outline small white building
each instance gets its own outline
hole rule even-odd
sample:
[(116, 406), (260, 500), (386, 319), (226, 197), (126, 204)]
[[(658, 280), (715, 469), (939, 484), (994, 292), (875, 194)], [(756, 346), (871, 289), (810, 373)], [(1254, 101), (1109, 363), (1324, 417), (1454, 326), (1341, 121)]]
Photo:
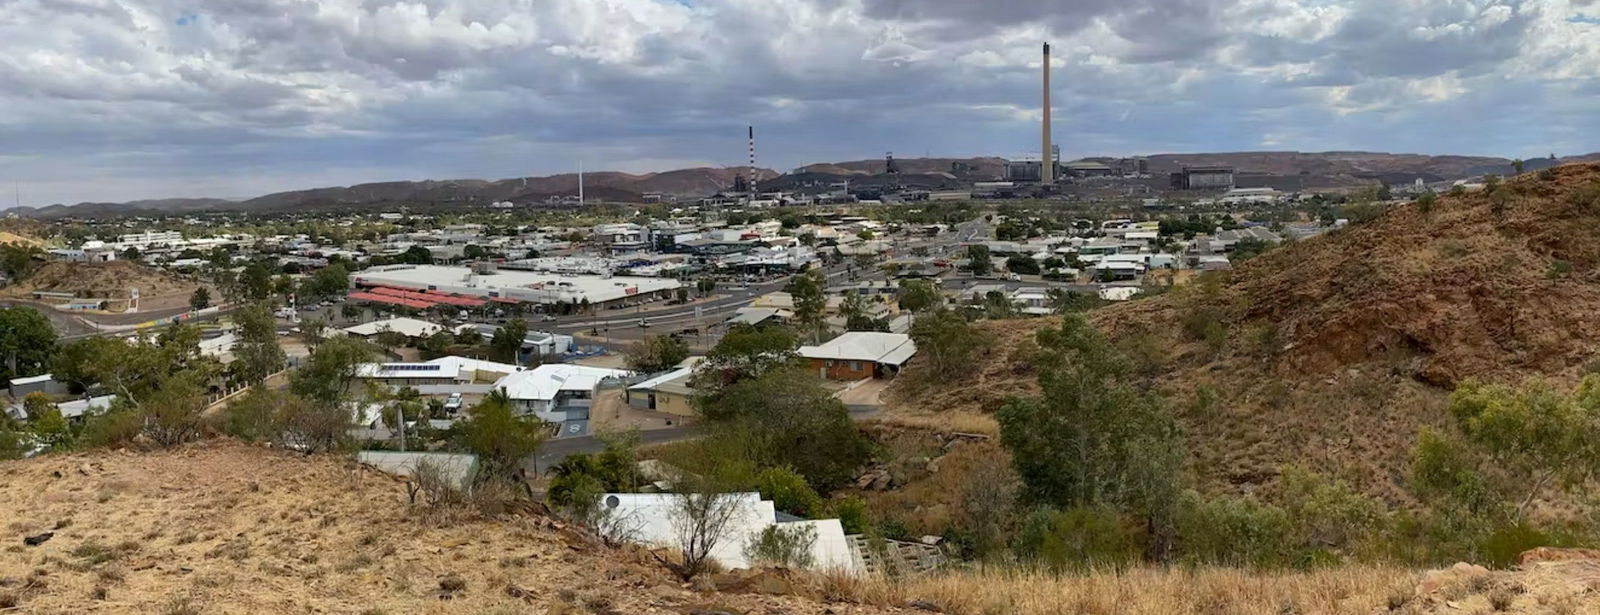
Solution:
[[(810, 551), (811, 569), (854, 575), (866, 571), (862, 558), (846, 535), (839, 519), (780, 521), (772, 501), (761, 499), (760, 493), (721, 494), (732, 509), (709, 557), (726, 569), (749, 569), (753, 564), (747, 552), (750, 544), (769, 528), (804, 531), (812, 535)], [(686, 524), (679, 494), (616, 494), (602, 495), (601, 504), (607, 517), (604, 530), (614, 539), (667, 548), (680, 547), (680, 529)]]
[(411, 339), (417, 339), (426, 338), (446, 328), (440, 325), (412, 318), (400, 317), (370, 322), (346, 328), (342, 330), (346, 334), (364, 338), (369, 338), (384, 332), (393, 332), (402, 334)]
[(522, 366), (456, 356), (446, 356), (420, 363), (368, 363), (357, 367), (356, 377), (396, 387), (450, 384), (467, 384), (481, 382), (496, 382), (508, 375), (525, 370)]
[(630, 375), (629, 371), (568, 364), (545, 364), (532, 369), (510, 374), (494, 382), (494, 389), (503, 390), (512, 403), (514, 411), (524, 415), (533, 415), (547, 422), (558, 422), (586, 418), (597, 389), (607, 379), (621, 379)]

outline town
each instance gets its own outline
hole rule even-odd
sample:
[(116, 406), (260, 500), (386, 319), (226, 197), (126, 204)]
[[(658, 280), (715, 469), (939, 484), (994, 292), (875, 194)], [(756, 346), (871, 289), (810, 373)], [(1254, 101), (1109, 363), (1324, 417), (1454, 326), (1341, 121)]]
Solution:
[(0, 613), (310, 613), (472, 615), (1570, 615), (1600, 610), (1600, 151), (1594, 152), (1600, 24), (1591, 1), (1158, 0), (1036, 3), (875, 0), (479, 0), (171, 3), (14, 1), (0, 15)]

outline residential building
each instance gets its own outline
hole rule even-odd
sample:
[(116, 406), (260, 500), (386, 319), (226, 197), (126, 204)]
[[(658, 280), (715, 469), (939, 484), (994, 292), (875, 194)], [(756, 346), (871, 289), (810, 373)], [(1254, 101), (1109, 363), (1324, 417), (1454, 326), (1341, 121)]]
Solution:
[(611, 379), (618, 381), (629, 375), (628, 371), (568, 364), (545, 364), (535, 368), (507, 375), (494, 383), (494, 389), (503, 390), (519, 414), (536, 416), (546, 422), (560, 422), (587, 418), (593, 399), (602, 382)]
[(827, 378), (837, 380), (859, 380), (867, 378), (890, 378), (897, 374), (902, 366), (916, 353), (916, 347), (909, 335), (877, 332), (850, 331), (842, 334), (827, 342), (816, 346), (801, 346), (797, 353), (811, 362), (811, 367)]
[(396, 387), (408, 386), (495, 383), (506, 376), (527, 369), (522, 366), (456, 356), (447, 356), (419, 363), (392, 362), (388, 363), (370, 363), (359, 366), (356, 373), (357, 377)]
[(624, 394), (626, 401), (631, 407), (687, 417), (697, 416), (694, 400), (695, 391), (690, 385), (694, 370), (703, 357), (691, 357), (674, 369), (628, 387)]

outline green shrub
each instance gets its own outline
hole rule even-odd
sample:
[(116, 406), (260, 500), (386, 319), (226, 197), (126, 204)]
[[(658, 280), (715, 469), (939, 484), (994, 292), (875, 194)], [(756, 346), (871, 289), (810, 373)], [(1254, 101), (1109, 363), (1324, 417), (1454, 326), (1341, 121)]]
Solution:
[(775, 524), (767, 527), (753, 540), (746, 545), (745, 554), (750, 561), (771, 566), (793, 569), (803, 569), (811, 567), (814, 562), (812, 548), (816, 540), (816, 532), (813, 526), (800, 524)]
[(870, 520), (864, 500), (856, 496), (850, 496), (833, 500), (829, 505), (827, 514), (839, 519), (846, 534), (863, 534), (870, 526)]
[(1343, 481), (1335, 481), (1301, 468), (1291, 467), (1285, 469), (1280, 480), (1282, 506), (1289, 519), (1294, 538), (1301, 546), (1301, 554), (1310, 554), (1313, 560), (1318, 549), (1323, 546), (1349, 553), (1361, 551), (1376, 533), (1383, 528), (1387, 520), (1382, 503), (1356, 491)]
[(1285, 566), (1299, 559), (1289, 550), (1291, 525), (1289, 515), (1282, 509), (1250, 498), (1220, 497), (1208, 499), (1190, 490), (1180, 498), (1177, 514), (1176, 526), (1182, 558), (1189, 563), (1268, 568)]
[(1014, 549), (1019, 556), (1054, 571), (1083, 570), (1125, 567), (1139, 560), (1142, 550), (1141, 536), (1130, 529), (1124, 518), (1110, 507), (1076, 507), (1065, 510), (1039, 508), (1028, 515), (1017, 532)]
[(1418, 207), (1419, 211), (1425, 215), (1430, 214), (1438, 196), (1430, 190), (1419, 196), (1416, 202)]
[(1567, 203), (1582, 211), (1591, 213), (1600, 211), (1600, 182), (1591, 182), (1570, 192), (1566, 198)]
[(809, 485), (803, 476), (786, 467), (774, 467), (762, 470), (756, 477), (756, 489), (765, 497), (771, 500), (777, 509), (797, 516), (810, 517), (822, 511), (822, 499)]
[(1554, 260), (1550, 265), (1547, 274), (1547, 279), (1556, 279), (1565, 277), (1572, 272), (1573, 266), (1571, 262), (1563, 260)]
[(77, 441), (79, 446), (85, 448), (111, 448), (130, 445), (143, 429), (142, 419), (138, 412), (130, 408), (123, 407), (119, 404), (114, 404), (112, 408), (103, 413), (91, 414), (85, 421), (84, 427)]
[(1519, 523), (1499, 528), (1485, 538), (1480, 545), (1478, 550), (1481, 555), (1481, 563), (1494, 568), (1509, 568), (1517, 564), (1519, 555), (1528, 550), (1539, 547), (1555, 545), (1556, 541), (1548, 534), (1526, 523)]

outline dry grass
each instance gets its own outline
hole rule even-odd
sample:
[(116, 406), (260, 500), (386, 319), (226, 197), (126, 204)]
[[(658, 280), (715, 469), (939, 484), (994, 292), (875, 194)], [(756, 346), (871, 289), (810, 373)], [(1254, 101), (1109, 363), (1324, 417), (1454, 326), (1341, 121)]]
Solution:
[[(169, 451), (144, 453), (104, 452), (0, 462), (0, 543), (19, 547), (0, 551), (0, 610), (16, 606), (25, 613), (401, 613), (452, 614), (561, 612), (561, 590), (575, 588), (585, 595), (610, 597), (614, 613), (682, 613), (687, 606), (711, 602), (745, 612), (821, 613), (828, 607), (793, 597), (705, 596), (685, 588), (640, 551), (608, 549), (534, 516), (462, 514), (450, 523), (429, 523), (408, 503), (402, 481), (341, 459), (266, 450), (227, 441), (209, 441)], [(36, 547), (21, 547), (22, 537), (54, 530), (54, 538)], [(835, 613), (879, 613), (880, 609), (862, 606)], [(512, 597), (512, 587), (529, 589)]]
[(962, 571), (895, 581), (881, 579), (859, 580), (833, 578), (815, 580), (807, 588), (816, 598), (848, 600), (881, 605), (907, 605), (920, 602), (957, 615), (1054, 615), (1059, 613), (1149, 615), (1366, 615), (1385, 610), (1391, 589), (1397, 585), (1412, 586), (1420, 573), (1395, 569), (1353, 567), (1314, 572), (1269, 574), (1232, 569), (1146, 569), (1064, 576), (1009, 569)]

